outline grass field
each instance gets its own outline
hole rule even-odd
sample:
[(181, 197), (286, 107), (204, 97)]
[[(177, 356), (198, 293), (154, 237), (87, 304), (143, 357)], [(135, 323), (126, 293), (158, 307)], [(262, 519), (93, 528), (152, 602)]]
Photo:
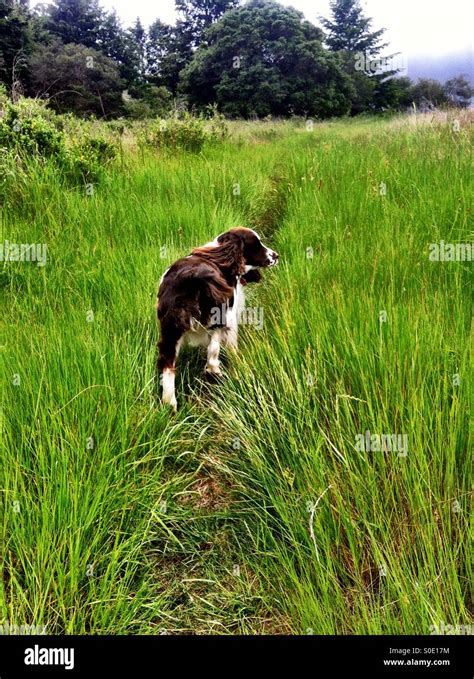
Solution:
[[(2, 213), (2, 242), (47, 244), (47, 265), (2, 261), (2, 492), (3, 582), (0, 623), (47, 625), (47, 633), (376, 634), (430, 634), (432, 624), (471, 624), (470, 552), (469, 349), (471, 324), (470, 261), (429, 261), (429, 243), (468, 243), (472, 238), (471, 132), (467, 116), (458, 129), (450, 119), (411, 118), (367, 119), (316, 124), (312, 130), (292, 122), (234, 123), (231, 137), (196, 154), (160, 155), (127, 147), (122, 158), (91, 191), (67, 188), (51, 165), (33, 166), (24, 199)], [(159, 278), (171, 262), (228, 228), (241, 224), (255, 228), (280, 255), (280, 266), (265, 272), (263, 284), (248, 287), (247, 305), (263, 315), (263, 326), (243, 325), (238, 359), (224, 362), (226, 379), (212, 387), (203, 382), (204, 356), (184, 352), (179, 361), (177, 415), (157, 403), (155, 380), (156, 341), (155, 300)], [(366, 432), (400, 436), (402, 450), (366, 450)]]

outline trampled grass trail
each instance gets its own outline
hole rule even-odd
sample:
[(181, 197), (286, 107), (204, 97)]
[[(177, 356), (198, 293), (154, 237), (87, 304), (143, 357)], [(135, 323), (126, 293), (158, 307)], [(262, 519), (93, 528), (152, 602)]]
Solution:
[[(472, 237), (472, 191), (469, 125), (456, 130), (449, 121), (427, 124), (369, 119), (315, 125), (313, 131), (287, 123), (235, 123), (233, 137), (196, 155), (159, 156), (128, 150), (123, 167), (113, 168), (91, 194), (66, 188), (51, 167), (40, 167), (24, 201), (3, 214), (2, 241), (47, 244), (47, 265), (7, 262), (2, 269), (3, 317), (2, 461), (4, 573), (0, 617), (11, 624), (46, 625), (48, 633), (363, 633), (429, 634), (434, 624), (470, 624), (468, 402), (471, 310), (469, 261), (430, 261), (430, 243), (468, 243)], [(155, 299), (159, 277), (171, 262), (227, 228), (240, 224), (254, 226), (281, 255), (280, 266), (265, 273), (262, 285), (248, 287), (249, 324), (242, 326), (240, 356), (230, 363), (224, 356), (226, 380), (212, 388), (202, 382), (203, 356), (184, 352), (179, 365), (177, 416), (155, 402)], [(391, 436), (381, 451), (381, 435)]]

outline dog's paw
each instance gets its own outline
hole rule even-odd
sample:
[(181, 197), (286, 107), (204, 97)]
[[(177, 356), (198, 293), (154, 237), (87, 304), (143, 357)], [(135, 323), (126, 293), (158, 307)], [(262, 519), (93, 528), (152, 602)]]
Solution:
[(162, 400), (162, 405), (170, 407), (175, 413), (177, 410), (177, 402), (176, 398), (174, 398), (172, 399), (166, 400)]
[(240, 281), (243, 285), (250, 283), (259, 283), (262, 278), (261, 272), (257, 269), (252, 269), (247, 272), (241, 276)]
[(207, 382), (212, 383), (216, 383), (222, 380), (224, 376), (222, 371), (218, 368), (212, 368), (206, 367), (204, 375)]

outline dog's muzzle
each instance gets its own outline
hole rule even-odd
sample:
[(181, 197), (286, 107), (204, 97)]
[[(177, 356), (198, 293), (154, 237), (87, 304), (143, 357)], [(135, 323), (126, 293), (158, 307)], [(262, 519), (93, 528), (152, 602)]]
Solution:
[(268, 262), (268, 266), (273, 266), (277, 264), (279, 256), (275, 251), (269, 250), (267, 252)]

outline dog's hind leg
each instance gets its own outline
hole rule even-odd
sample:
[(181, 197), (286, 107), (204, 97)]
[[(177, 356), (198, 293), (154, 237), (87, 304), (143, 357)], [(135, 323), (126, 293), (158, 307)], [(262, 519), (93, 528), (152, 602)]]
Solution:
[(175, 411), (177, 408), (177, 402), (175, 392), (175, 383), (176, 361), (182, 341), (182, 337), (177, 337), (176, 332), (170, 332), (166, 327), (162, 328), (162, 335), (158, 347), (159, 351), (158, 364), (158, 369), (160, 373), (160, 383), (162, 387), (162, 402), (172, 406)]
[(213, 330), (207, 350), (207, 361), (205, 369), (205, 373), (210, 373), (214, 375), (222, 375), (220, 368), (219, 355), (223, 332), (221, 329)]

